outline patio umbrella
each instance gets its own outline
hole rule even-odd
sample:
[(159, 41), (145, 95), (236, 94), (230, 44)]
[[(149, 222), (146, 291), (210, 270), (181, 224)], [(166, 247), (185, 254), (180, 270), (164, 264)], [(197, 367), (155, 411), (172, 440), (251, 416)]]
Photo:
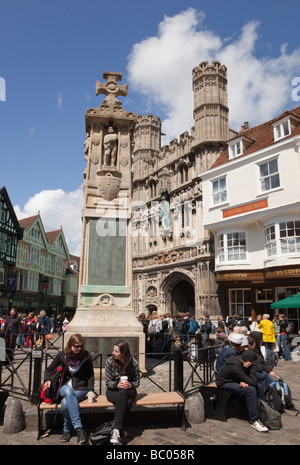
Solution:
[(300, 293), (292, 295), (291, 296), (273, 303), (269, 306), (273, 309), (292, 308), (300, 308)]

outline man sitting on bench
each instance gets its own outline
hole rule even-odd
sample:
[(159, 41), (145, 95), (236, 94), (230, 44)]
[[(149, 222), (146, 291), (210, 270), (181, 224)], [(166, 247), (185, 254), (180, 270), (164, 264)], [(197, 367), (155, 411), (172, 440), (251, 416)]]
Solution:
[(215, 368), (217, 372), (218, 371), (224, 363), (225, 359), (232, 356), (237, 355), (244, 351), (245, 349), (246, 344), (248, 344), (248, 340), (247, 337), (241, 334), (232, 334), (231, 338), (229, 340), (229, 344), (224, 346), (218, 355)]
[(253, 428), (260, 432), (268, 432), (268, 428), (263, 425), (259, 417), (258, 404), (257, 397), (264, 398), (262, 386), (257, 382), (256, 366), (257, 354), (251, 350), (245, 350), (241, 355), (233, 356), (226, 359), (224, 364), (217, 373), (216, 378), (217, 387), (245, 398), (250, 423)]

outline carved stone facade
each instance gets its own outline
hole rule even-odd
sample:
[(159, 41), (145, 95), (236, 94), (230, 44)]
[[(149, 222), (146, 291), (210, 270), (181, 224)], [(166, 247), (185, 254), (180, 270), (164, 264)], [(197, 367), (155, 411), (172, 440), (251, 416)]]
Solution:
[(228, 120), (227, 85), (227, 72), (226, 67), (215, 61), (210, 64), (205, 61), (193, 70), (194, 112), (195, 125), (191, 129), (191, 133), (185, 132), (165, 146), (161, 147), (161, 120), (154, 115), (138, 116), (134, 133), (133, 168), (133, 215), (132, 222), (133, 252), (133, 303), (136, 313), (156, 310), (160, 313), (169, 313), (174, 314), (178, 311), (189, 311), (198, 318), (206, 311), (213, 316), (222, 313), (222, 291), (215, 282), (214, 273), (214, 254), (212, 238), (205, 236), (202, 219), (202, 188), (199, 176), (215, 162), (231, 136)]

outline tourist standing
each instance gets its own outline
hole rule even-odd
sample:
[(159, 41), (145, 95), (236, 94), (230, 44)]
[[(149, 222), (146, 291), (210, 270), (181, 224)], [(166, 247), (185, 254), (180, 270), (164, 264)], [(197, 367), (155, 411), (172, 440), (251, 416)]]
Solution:
[(17, 336), (21, 335), (21, 320), (19, 316), (16, 308), (12, 308), (10, 311), (10, 314), (6, 319), (4, 326), (4, 334), (6, 345), (6, 356), (11, 362), (13, 359), (13, 355), (16, 345)]

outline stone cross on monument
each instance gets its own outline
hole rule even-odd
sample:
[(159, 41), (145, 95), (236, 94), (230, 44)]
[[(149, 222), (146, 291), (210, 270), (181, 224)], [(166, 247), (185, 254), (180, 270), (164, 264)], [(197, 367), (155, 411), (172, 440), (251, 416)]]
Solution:
[(121, 96), (127, 96), (128, 90), (128, 84), (122, 85), (117, 84), (122, 78), (122, 74), (113, 72), (104, 72), (102, 77), (108, 81), (105, 83), (100, 83), (97, 79), (96, 84), (96, 95), (103, 94), (107, 96), (107, 98), (103, 100), (103, 103), (110, 106), (115, 105), (122, 105), (122, 102), (118, 101), (116, 97)]
[[(96, 95), (103, 94), (107, 96), (98, 108), (90, 108), (85, 111), (86, 131), (86, 139), (84, 145), (84, 152), (87, 166), (84, 172), (84, 207), (82, 213), (82, 242), (79, 281), (78, 304), (74, 318), (67, 327), (67, 336), (76, 332), (84, 336), (87, 349), (94, 353), (111, 353), (115, 342), (121, 339), (129, 342), (133, 354), (145, 354), (145, 336), (132, 306), (132, 243), (129, 231), (129, 223), (131, 219), (131, 200), (132, 190), (131, 181), (132, 145), (133, 133), (137, 118), (134, 113), (125, 111), (117, 97), (127, 95), (128, 86), (119, 84), (123, 74), (114, 72), (104, 72), (103, 77), (108, 82), (104, 83), (96, 82)], [(140, 365), (144, 366), (144, 355), (139, 355)]]

